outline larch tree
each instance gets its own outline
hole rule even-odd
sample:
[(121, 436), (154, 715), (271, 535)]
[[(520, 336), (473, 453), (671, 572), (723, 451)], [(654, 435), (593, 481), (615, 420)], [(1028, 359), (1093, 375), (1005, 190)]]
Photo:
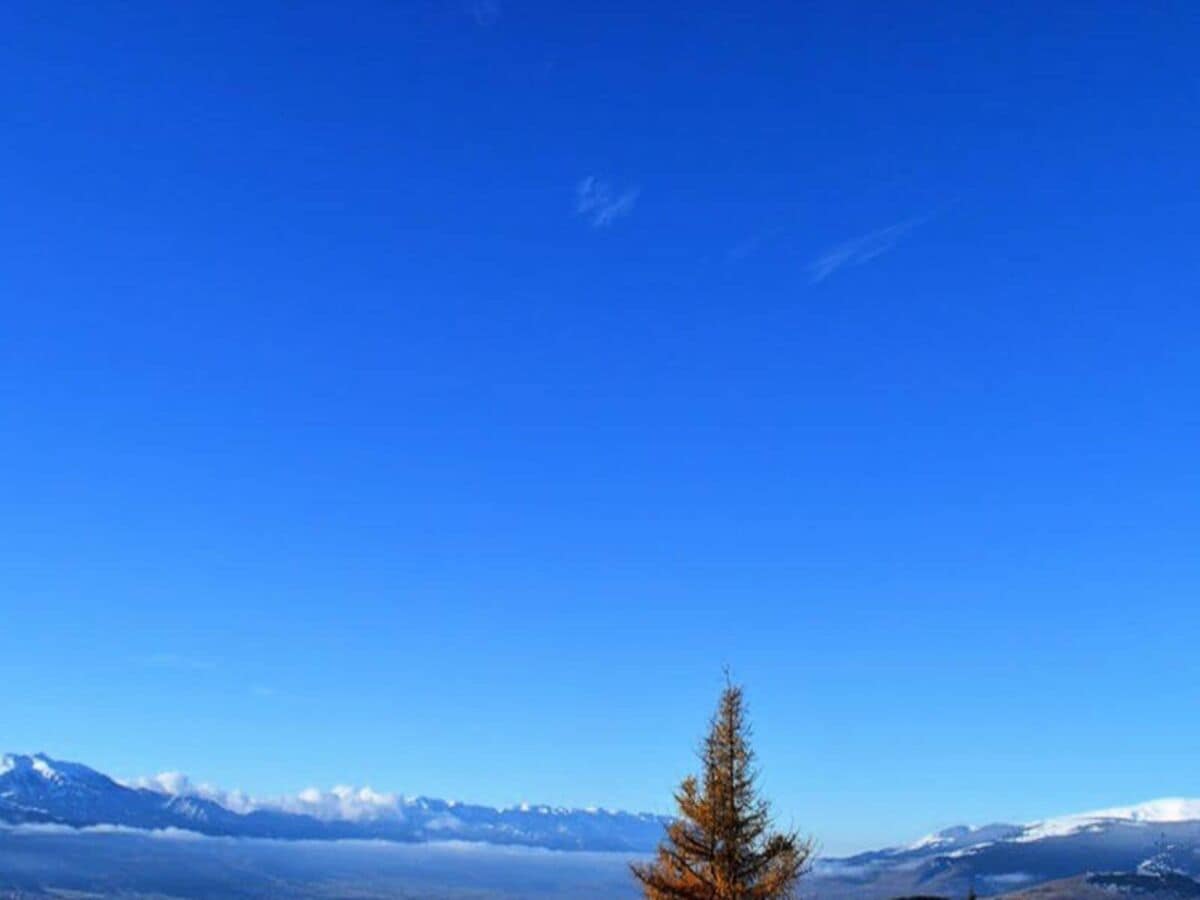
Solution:
[(648, 900), (786, 900), (793, 897), (799, 878), (806, 872), (813, 853), (813, 843), (794, 832), (775, 832), (768, 802), (760, 796), (742, 689), (728, 680), (700, 753), (701, 775), (686, 777), (675, 795), (678, 813), (652, 861), (631, 867)]

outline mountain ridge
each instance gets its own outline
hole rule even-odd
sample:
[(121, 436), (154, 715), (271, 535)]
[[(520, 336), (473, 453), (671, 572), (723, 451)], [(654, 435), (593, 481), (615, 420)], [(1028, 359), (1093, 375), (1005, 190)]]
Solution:
[(570, 850), (646, 851), (656, 844), (668, 817), (603, 810), (583, 810), (526, 805), (502, 809), (423, 797), (389, 804), (378, 802), (375, 815), (340, 816), (315, 801), (313, 811), (276, 807), (264, 804), (232, 809), (196, 790), (172, 793), (143, 779), (127, 784), (81, 764), (56, 760), (43, 753), (7, 754), (0, 758), (0, 821), (15, 824), (63, 825), (77, 828), (108, 825), (154, 830), (174, 828), (212, 836), (323, 840), (363, 839), (415, 843), (449, 839)]
[(930, 896), (963, 897), (973, 888), (982, 896), (1036, 896), (1046, 884), (1046, 898), (1071, 897), (1070, 890), (1108, 891), (1107, 896), (1146, 896), (1168, 898), (1180, 896), (1181, 885), (1194, 883), (1200, 875), (1200, 819), (1194, 801), (1166, 800), (1048, 819), (1023, 825), (994, 824), (978, 828), (958, 827), (941, 831), (910, 844), (818, 862), (811, 878), (819, 897), (834, 900), (878, 900), (900, 896)]
[[(199, 786), (179, 774), (123, 782), (81, 764), (58, 761), (42, 754), (0, 756), (0, 822), (10, 826), (62, 826), (72, 830), (116, 828), (150, 832), (176, 830), (217, 837), (334, 842), (362, 840), (409, 844), (438, 844), (450, 841), (556, 850), (607, 851), (633, 855), (652, 851), (670, 818), (658, 815), (527, 805), (500, 809), (426, 797), (405, 798), (364, 788), (302, 793), (291, 808)], [(1072, 889), (1086, 895), (1186, 897), (1200, 875), (1200, 801), (1170, 797), (1140, 804), (1046, 819), (1022, 825), (1002, 823), (946, 828), (910, 843), (818, 861), (808, 879), (809, 891), (823, 900), (871, 900), (914, 895), (960, 897), (974, 887), (981, 896), (1070, 897)], [(233, 797), (231, 809), (214, 797)]]

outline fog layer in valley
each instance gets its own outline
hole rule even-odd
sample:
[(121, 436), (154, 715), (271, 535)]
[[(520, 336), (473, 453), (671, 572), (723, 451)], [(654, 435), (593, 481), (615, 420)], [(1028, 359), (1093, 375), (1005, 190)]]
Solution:
[(378, 842), (330, 842), (211, 838), (182, 833), (150, 833), (100, 828), (78, 831), (52, 827), (0, 828), (0, 896), (59, 897), (72, 892), (113, 897), (138, 895), (139, 900), (170, 898), (358, 898), (362, 900), (406, 898), (636, 898), (628, 872), (629, 855), (579, 852), (567, 853), (535, 849), (452, 843), (412, 845)]

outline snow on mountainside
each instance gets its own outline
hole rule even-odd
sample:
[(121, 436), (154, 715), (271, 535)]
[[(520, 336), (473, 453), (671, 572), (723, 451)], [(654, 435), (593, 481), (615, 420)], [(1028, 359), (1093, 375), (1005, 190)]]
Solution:
[(1019, 839), (1029, 841), (1068, 835), (1114, 822), (1142, 823), (1146, 824), (1200, 821), (1200, 799), (1165, 798), (1137, 805), (1053, 818), (1027, 826)]
[[(308, 790), (294, 797), (270, 802), (194, 784), (183, 775), (171, 774), (122, 783), (87, 767), (36, 754), (0, 756), (0, 823), (16, 826), (112, 826), (155, 831), (178, 829), (214, 836), (311, 840), (368, 839), (410, 844), (450, 840), (568, 850), (607, 850), (634, 854), (651, 850), (661, 837), (666, 817), (594, 810), (575, 810), (536, 806), (499, 809), (427, 798), (409, 798), (363, 789)], [(821, 900), (880, 900), (900, 896), (964, 896), (972, 886), (981, 896), (1035, 896), (1028, 891), (1045, 884), (1047, 897), (1135, 895), (1166, 900), (1188, 894), (1200, 871), (1200, 800), (1170, 799), (1023, 824), (949, 828), (909, 844), (838, 859), (821, 859), (809, 877), (806, 892)]]
[(991, 825), (978, 828), (957, 827), (934, 834), (908, 845), (818, 862), (812, 879), (818, 898), (872, 900), (902, 895), (963, 896), (973, 887), (981, 896), (998, 895), (1056, 882), (1047, 897), (1068, 897), (1071, 890), (1106, 891), (1111, 898), (1128, 895), (1173, 897), (1200, 875), (1200, 800), (1164, 799), (1138, 805), (1054, 818), (1025, 825)]
[(291, 799), (271, 803), (256, 801), (244, 795), (195, 786), (184, 776), (168, 775), (122, 783), (82, 765), (54, 760), (42, 754), (9, 755), (0, 758), (0, 822), (15, 824), (53, 824), (77, 827), (112, 825), (143, 829), (185, 829), (208, 835), (292, 839), (375, 839), (410, 843), (449, 839), (572, 850), (644, 851), (654, 847), (661, 836), (665, 818), (648, 814), (550, 808), (543, 806), (501, 809), (422, 798), (408, 799), (364, 789), (336, 788), (328, 793), (310, 789)]

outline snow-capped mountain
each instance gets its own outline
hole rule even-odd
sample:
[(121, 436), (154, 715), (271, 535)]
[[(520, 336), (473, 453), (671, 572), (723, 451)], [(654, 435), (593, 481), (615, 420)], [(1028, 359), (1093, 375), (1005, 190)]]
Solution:
[(981, 896), (1002, 895), (1053, 882), (1062, 884), (1046, 897), (1087, 896), (1091, 890), (1118, 897), (1123, 893), (1167, 897), (1194, 895), (1180, 893), (1182, 885), (1195, 885), (1200, 897), (1200, 885), (1192, 880), (1200, 876), (1200, 800), (1166, 799), (1139, 805), (1055, 818), (1023, 825), (994, 824), (976, 828), (962, 826), (939, 832), (908, 845), (818, 862), (814, 877), (818, 897), (873, 899), (902, 895), (964, 896), (972, 886)]
[[(338, 788), (328, 792), (308, 791), (288, 800), (265, 802), (196, 785), (176, 774), (122, 783), (90, 768), (37, 754), (0, 756), (0, 824), (82, 827), (111, 826), (155, 832), (176, 829), (210, 836), (309, 840), (370, 839), (410, 844), (448, 840), (570, 850), (650, 851), (658, 842), (667, 819), (659, 816), (532, 806), (502, 809), (423, 798), (408, 799), (363, 789)], [(1200, 800), (1171, 799), (1018, 825), (1002, 824), (946, 829), (909, 844), (820, 862), (807, 880), (805, 894), (821, 900), (882, 900), (899, 896), (963, 897), (972, 886), (980, 896), (1027, 897), (1035, 887), (1039, 898), (1143, 896), (1163, 900), (1200, 895)]]
[(227, 795), (192, 787), (186, 779), (163, 777), (124, 784), (84, 765), (58, 761), (41, 754), (0, 757), (0, 822), (15, 824), (53, 824), (80, 827), (105, 825), (144, 829), (182, 829), (206, 835), (290, 839), (371, 839), (404, 842), (419, 842), (448, 839), (562, 849), (641, 851), (652, 848), (660, 838), (665, 819), (654, 815), (530, 806), (502, 809), (425, 798), (405, 799), (363, 791), (305, 792), (289, 804), (254, 804), (243, 796), (232, 802)]

